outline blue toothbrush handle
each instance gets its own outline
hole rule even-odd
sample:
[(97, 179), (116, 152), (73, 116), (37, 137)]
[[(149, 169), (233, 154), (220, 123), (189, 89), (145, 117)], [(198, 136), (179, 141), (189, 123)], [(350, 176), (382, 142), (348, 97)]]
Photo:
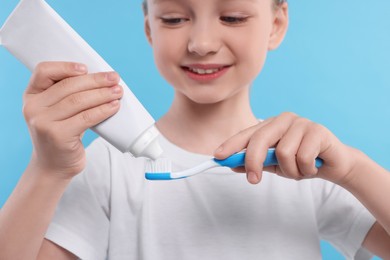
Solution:
[[(245, 157), (246, 153), (244, 152), (240, 152), (235, 154), (234, 154), (227, 158), (222, 160), (213, 158), (215, 159), (213, 160), (220, 165), (232, 168), (243, 166), (245, 165)], [(278, 161), (275, 153), (275, 149), (273, 148), (269, 148), (271, 149), (268, 149), (267, 155), (263, 165), (266, 167), (267, 166), (278, 165)], [(318, 169), (319, 168), (323, 165), (323, 160), (320, 158), (316, 158), (315, 161), (315, 165)]]

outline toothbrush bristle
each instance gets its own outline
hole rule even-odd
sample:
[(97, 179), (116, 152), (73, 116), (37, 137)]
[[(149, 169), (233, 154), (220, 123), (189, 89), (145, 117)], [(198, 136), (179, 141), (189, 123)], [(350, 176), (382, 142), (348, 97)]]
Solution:
[(161, 158), (154, 161), (151, 160), (146, 163), (145, 172), (145, 178), (149, 180), (170, 180), (172, 179), (171, 174), (171, 162), (170, 160), (165, 158)]
[(146, 163), (145, 170), (146, 173), (170, 173), (171, 171), (171, 160), (167, 158), (159, 158), (159, 159), (152, 161), (154, 160), (150, 160)]

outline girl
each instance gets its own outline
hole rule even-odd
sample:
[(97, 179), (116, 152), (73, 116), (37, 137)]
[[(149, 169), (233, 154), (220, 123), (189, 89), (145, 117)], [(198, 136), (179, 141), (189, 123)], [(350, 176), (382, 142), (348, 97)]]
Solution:
[[(288, 5), (285, 1), (263, 0), (150, 0), (144, 3), (146, 36), (153, 49), (156, 64), (160, 72), (176, 91), (171, 108), (156, 124), (160, 132), (164, 156), (172, 159), (174, 171), (188, 168), (214, 156), (224, 158), (243, 149), (247, 150), (245, 167), (233, 170), (246, 173), (248, 182), (259, 185), (249, 186), (242, 174), (232, 174), (230, 169), (220, 168), (192, 178), (169, 182), (149, 182), (144, 179), (145, 160), (120, 153), (99, 137), (85, 152), (80, 139), (85, 130), (117, 112), (122, 92), (116, 72), (89, 74), (83, 64), (58, 62), (42, 63), (35, 70), (25, 93), (24, 113), (29, 127), (34, 146), (31, 162), (14, 192), (2, 210), (0, 217), (0, 259), (216, 259), (321, 259), (319, 239), (330, 240), (347, 258), (370, 257), (366, 249), (384, 258), (390, 258), (390, 208), (382, 198), (390, 197), (390, 175), (360, 152), (343, 144), (326, 128), (289, 112), (262, 122), (253, 115), (249, 102), (249, 87), (263, 67), (268, 50), (276, 49), (282, 41), (288, 26)], [(280, 166), (263, 169), (262, 164), (268, 147), (275, 147)], [(317, 169), (313, 163), (317, 156), (324, 160), (323, 168)]]

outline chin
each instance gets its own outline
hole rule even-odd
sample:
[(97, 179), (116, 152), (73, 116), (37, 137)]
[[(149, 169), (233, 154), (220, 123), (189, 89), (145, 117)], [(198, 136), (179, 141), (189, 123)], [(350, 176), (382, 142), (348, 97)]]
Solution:
[(209, 94), (195, 95), (186, 95), (187, 98), (193, 102), (197, 104), (206, 105), (211, 105), (215, 104), (220, 103), (228, 99), (228, 97), (224, 95), (220, 95), (223, 93), (216, 94), (214, 93), (207, 93)]
[(179, 94), (178, 97), (182, 97), (196, 104), (209, 105), (217, 104), (226, 101), (237, 98), (238, 96), (243, 90), (242, 88), (236, 88), (230, 87), (226, 85), (223, 87), (215, 85), (216, 86), (192, 86), (188, 87), (176, 88), (176, 93)]

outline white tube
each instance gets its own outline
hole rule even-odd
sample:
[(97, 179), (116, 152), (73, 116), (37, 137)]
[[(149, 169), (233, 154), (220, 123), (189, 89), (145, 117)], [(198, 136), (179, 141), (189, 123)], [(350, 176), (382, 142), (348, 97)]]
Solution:
[[(37, 64), (43, 61), (70, 61), (83, 63), (87, 65), (90, 73), (109, 71), (113, 70), (91, 47), (43, 0), (22, 0), (8, 18), (3, 26), (0, 30), (0, 43), (32, 71)], [(155, 121), (122, 80), (119, 82), (123, 86), (124, 92), (120, 109), (118, 113), (91, 129), (94, 131), (122, 152), (129, 152), (136, 157), (144, 156), (152, 159), (156, 159), (161, 155), (162, 151), (157, 141), (158, 132), (154, 125)]]

